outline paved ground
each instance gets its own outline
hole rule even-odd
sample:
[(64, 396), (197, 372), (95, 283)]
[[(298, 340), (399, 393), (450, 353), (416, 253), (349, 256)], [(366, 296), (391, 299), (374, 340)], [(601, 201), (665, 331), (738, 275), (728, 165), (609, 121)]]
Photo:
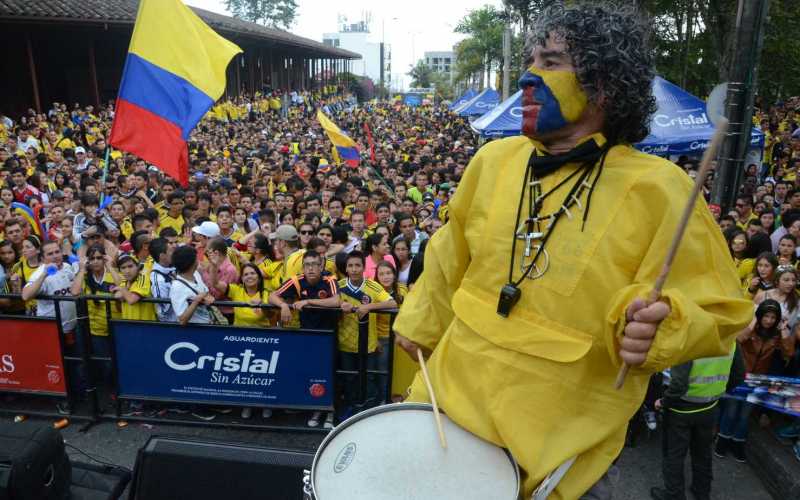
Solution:
[[(104, 422), (94, 426), (85, 433), (79, 431), (81, 423), (75, 422), (63, 430), (65, 441), (99, 458), (132, 468), (139, 449), (152, 434), (195, 436), (284, 448), (315, 450), (322, 438), (321, 434), (272, 432), (221, 428), (211, 428), (180, 425), (161, 425), (151, 426), (132, 422), (126, 427), (120, 428), (112, 422)], [(618, 464), (621, 470), (621, 481), (614, 496), (619, 500), (649, 499), (649, 487), (660, 484), (660, 434), (656, 433), (641, 437), (636, 447), (625, 449)], [(724, 460), (715, 459), (714, 468), (715, 477), (712, 498), (722, 500), (768, 500), (772, 497), (765, 490), (761, 482), (748, 465), (736, 463), (730, 459)], [(70, 448), (70, 454), (80, 459), (80, 454)], [(9, 417), (3, 416), (0, 421), (9, 422)]]

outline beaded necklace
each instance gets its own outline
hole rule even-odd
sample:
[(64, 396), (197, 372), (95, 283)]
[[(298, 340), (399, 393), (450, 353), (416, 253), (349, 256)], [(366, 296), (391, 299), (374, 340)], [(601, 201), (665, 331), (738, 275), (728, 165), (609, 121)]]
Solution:
[[(520, 284), (527, 278), (533, 280), (541, 278), (549, 268), (550, 257), (545, 247), (556, 226), (565, 215), (570, 221), (574, 216), (569, 208), (576, 207), (584, 212), (581, 230), (585, 227), (593, 191), (602, 171), (609, 147), (597, 148), (595, 141), (590, 141), (597, 152), (594, 154), (590, 151), (582, 165), (546, 193), (541, 192), (541, 182), (536, 176), (534, 166), (540, 157), (535, 149), (526, 168), (523, 187), (521, 191), (512, 241), (511, 258), (508, 276), (508, 283), (501, 288), (497, 311), (499, 315), (507, 317), (521, 296)], [(560, 205), (559, 209), (549, 214), (540, 214), (544, 200), (576, 177), (577, 178)], [(519, 268), (522, 274), (518, 279), (514, 280), (517, 241), (524, 241), (525, 245), (519, 260)], [(528, 202), (528, 214), (525, 220), (521, 222), (526, 191)], [(557, 168), (573, 159), (567, 154), (562, 157), (563, 161), (554, 163)], [(588, 191), (585, 211), (580, 200), (583, 193)], [(599, 166), (591, 184), (589, 180), (599, 157)], [(555, 168), (551, 168), (545, 174), (552, 172)]]

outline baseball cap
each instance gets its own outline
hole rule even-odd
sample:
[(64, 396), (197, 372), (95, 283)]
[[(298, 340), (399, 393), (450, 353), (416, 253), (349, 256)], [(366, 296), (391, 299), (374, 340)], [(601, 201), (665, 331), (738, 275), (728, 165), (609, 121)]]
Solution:
[(294, 226), (285, 224), (279, 226), (276, 231), (270, 234), (270, 238), (275, 240), (292, 241), (296, 241), (298, 238), (298, 234), (296, 229)]
[(75, 154), (81, 153), (84, 153), (85, 155), (86, 151), (85, 148), (81, 146), (79, 146), (74, 149)]
[(64, 192), (60, 190), (56, 190), (51, 194), (51, 198), (56, 199), (61, 199), (65, 198)]
[(432, 201), (434, 200), (434, 196), (430, 192), (426, 192), (423, 196), (423, 201), (426, 202)]
[(219, 236), (220, 232), (219, 226), (215, 223), (210, 221), (206, 221), (197, 226), (192, 227), (192, 232), (209, 238), (213, 238)]

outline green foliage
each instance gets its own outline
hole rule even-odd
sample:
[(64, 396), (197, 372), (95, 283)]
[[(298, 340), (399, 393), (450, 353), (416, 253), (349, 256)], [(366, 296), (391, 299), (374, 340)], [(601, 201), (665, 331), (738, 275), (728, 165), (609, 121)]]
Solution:
[[(659, 74), (699, 96), (705, 96), (717, 83), (729, 80), (735, 45), (735, 29), (738, 0), (638, 0), (641, 7), (654, 18), (652, 25), (655, 31), (656, 67)], [(757, 73), (759, 94), (769, 103), (777, 99), (800, 94), (800, 39), (796, 36), (800, 29), (800, 3), (796, 0), (772, 0), (764, 34), (764, 42)]]
[(225, 0), (226, 9), (231, 12), (234, 17), (271, 27), (288, 29), (292, 24), (296, 16), (296, 11), (298, 6), (296, 0)]
[[(738, 0), (633, 0), (652, 20), (656, 67), (658, 74), (699, 96), (706, 96), (717, 83), (729, 80), (735, 47), (735, 31)], [(523, 41), (535, 16), (548, 4), (549, 0), (503, 0), (505, 11), (488, 6), (473, 10), (458, 23), (455, 31), (468, 36), (455, 47), (457, 59), (454, 82), (485, 85), (492, 69), (502, 71), (502, 33), (505, 20), (517, 23), (519, 29), (512, 42), (512, 87), (524, 66)], [(769, 102), (800, 94), (800, 0), (771, 0), (769, 15), (765, 28), (763, 49), (757, 73), (759, 95)]]
[(432, 85), (436, 90), (436, 94), (443, 99), (453, 100), (454, 95), (454, 89), (450, 82), (449, 76), (447, 74), (440, 72), (433, 72), (430, 80)]
[(502, 40), (504, 24), (504, 13), (488, 5), (478, 9), (471, 11), (463, 18), (459, 22), (454, 31), (469, 36), (456, 46), (456, 81), (466, 81), (473, 75), (477, 74), (486, 75), (487, 80), (492, 68), (500, 66), (502, 62)]
[(412, 79), (411, 87), (424, 88), (430, 87), (432, 83), (432, 79), (434, 78), (434, 71), (421, 60), (419, 60), (416, 65), (411, 67), (409, 72), (407, 73)]

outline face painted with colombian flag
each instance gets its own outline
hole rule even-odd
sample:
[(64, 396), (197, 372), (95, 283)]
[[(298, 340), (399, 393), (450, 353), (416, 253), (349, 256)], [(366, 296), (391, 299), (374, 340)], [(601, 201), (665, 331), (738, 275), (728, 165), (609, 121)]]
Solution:
[(580, 84), (574, 71), (556, 70), (545, 70), (531, 65), (519, 81), (519, 86), (523, 90), (522, 101), (523, 114), (522, 127), (522, 133), (528, 137), (535, 138), (562, 128), (568, 124), (577, 122), (583, 113), (588, 103), (588, 99)]

